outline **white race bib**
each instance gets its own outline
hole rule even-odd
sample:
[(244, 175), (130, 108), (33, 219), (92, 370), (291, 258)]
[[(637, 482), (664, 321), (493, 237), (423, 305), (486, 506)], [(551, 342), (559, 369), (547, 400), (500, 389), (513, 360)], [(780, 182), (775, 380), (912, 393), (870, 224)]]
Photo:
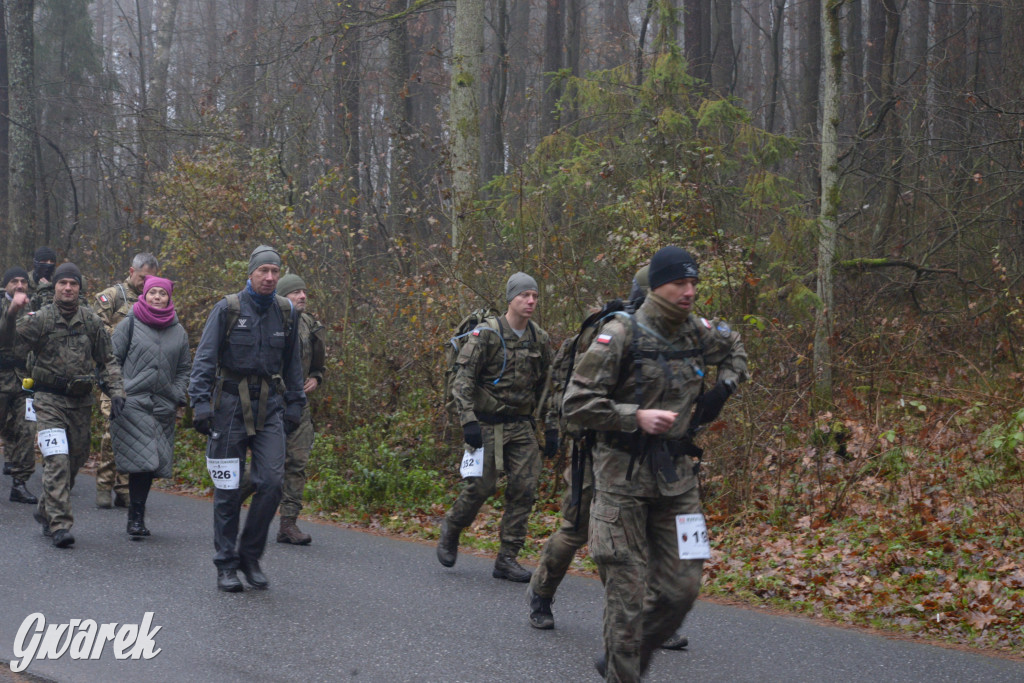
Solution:
[(228, 490), (235, 490), (239, 488), (240, 481), (239, 462), (238, 458), (216, 459), (209, 459), (208, 457), (207, 462), (208, 471), (215, 487), (219, 489)]
[(676, 524), (679, 555), (679, 560), (705, 560), (710, 559), (710, 543), (703, 514), (697, 514), (685, 514), (676, 516)]
[(479, 448), (471, 451), (467, 449), (464, 454), (460, 468), (460, 473), (463, 478), (474, 477), (483, 477), (483, 469), (484, 447)]
[(26, 398), (26, 413), (25, 417), (26, 421), (30, 421), (34, 422), (37, 421), (36, 414), (34, 407), (33, 398)]
[(68, 442), (64, 428), (50, 428), (38, 432), (37, 437), (37, 441), (41, 452), (44, 457), (48, 457), (59, 454), (69, 454)]

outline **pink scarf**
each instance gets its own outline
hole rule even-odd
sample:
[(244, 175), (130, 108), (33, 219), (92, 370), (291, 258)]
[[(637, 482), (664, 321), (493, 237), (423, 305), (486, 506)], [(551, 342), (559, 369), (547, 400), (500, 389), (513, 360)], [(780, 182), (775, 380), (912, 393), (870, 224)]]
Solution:
[(153, 276), (148, 276), (145, 281), (142, 295), (135, 303), (133, 307), (134, 316), (141, 322), (156, 329), (162, 329), (172, 324), (176, 316), (173, 300), (169, 299), (167, 307), (159, 309), (153, 307), (145, 301), (145, 296), (151, 287), (160, 287), (166, 290), (170, 298), (173, 288), (173, 284), (170, 280)]

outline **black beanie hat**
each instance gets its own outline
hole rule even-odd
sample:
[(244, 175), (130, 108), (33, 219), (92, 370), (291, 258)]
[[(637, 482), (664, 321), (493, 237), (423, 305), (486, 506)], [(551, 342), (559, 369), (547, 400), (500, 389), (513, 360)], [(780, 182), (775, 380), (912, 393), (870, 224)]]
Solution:
[(83, 285), (83, 281), (81, 271), (74, 263), (68, 262), (64, 262), (55, 269), (52, 281), (56, 283), (63, 279), (69, 278), (76, 280), (81, 288)]
[(649, 282), (651, 291), (662, 285), (679, 279), (688, 278), (699, 280), (699, 271), (697, 262), (690, 253), (683, 249), (675, 246), (666, 246), (659, 250), (651, 260), (649, 268)]
[(20, 277), (28, 280), (28, 272), (23, 268), (16, 266), (10, 268), (5, 271), (2, 277), (2, 283), (0, 283), (0, 287), (6, 287), (12, 279)]
[(52, 248), (45, 246), (38, 248), (35, 252), (33, 258), (34, 262), (53, 261), (57, 261), (57, 254)]

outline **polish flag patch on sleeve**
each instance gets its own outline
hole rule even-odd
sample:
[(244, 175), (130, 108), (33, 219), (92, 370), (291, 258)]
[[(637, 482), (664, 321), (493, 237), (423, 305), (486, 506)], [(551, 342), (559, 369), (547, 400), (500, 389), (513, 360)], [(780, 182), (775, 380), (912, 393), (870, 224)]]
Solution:
[(711, 322), (705, 318), (702, 317), (701, 320), (703, 324), (706, 328), (710, 330), (712, 326)]
[(599, 334), (596, 339), (596, 342), (602, 344), (606, 344), (604, 345), (610, 344), (611, 340), (612, 340), (612, 336), (608, 334)]
[(101, 294), (98, 297), (103, 304), (108, 303), (108, 299), (105, 295)]
[(476, 329), (472, 331), (472, 336), (478, 337), (480, 334), (480, 330)]

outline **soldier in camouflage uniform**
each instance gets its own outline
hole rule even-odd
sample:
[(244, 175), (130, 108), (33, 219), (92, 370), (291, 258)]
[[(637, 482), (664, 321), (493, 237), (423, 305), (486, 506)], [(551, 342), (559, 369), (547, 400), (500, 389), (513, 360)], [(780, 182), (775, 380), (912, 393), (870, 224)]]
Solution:
[[(33, 441), (35, 433), (34, 422), (27, 419), (26, 412), (27, 393), (22, 386), (26, 366), (25, 359), (16, 357), (13, 343), (0, 344), (0, 434), (4, 441), (5, 473), (13, 477), (9, 501), (36, 504), (38, 499), (27, 490), (26, 483), (35, 470), (35, 461)], [(7, 270), (2, 276), (4, 293), (0, 299), (0, 316), (5, 315), (14, 295), (27, 293), (29, 275), (23, 268), (15, 267)], [(24, 308), (18, 315), (25, 315)]]
[[(556, 591), (578, 551), (587, 541), (589, 530), (590, 507), (593, 496), (593, 473), (588, 459), (583, 471), (583, 478), (578, 503), (573, 505), (572, 476), (572, 464), (567, 465), (563, 474), (566, 485), (561, 506), (563, 520), (559, 528), (546, 541), (541, 553), (537, 570), (533, 575), (528, 593), (531, 626), (542, 630), (554, 628), (554, 621), (551, 608)], [(571, 347), (578, 337), (574, 336), (564, 341), (554, 359), (547, 394), (548, 416), (561, 415), (561, 403), (564, 396)], [(649, 290), (646, 265), (634, 277), (630, 300), (631, 305), (639, 305)], [(563, 435), (571, 436), (571, 430), (562, 417), (559, 421), (559, 429)], [(579, 355), (586, 349), (580, 348)]]
[(29, 277), (28, 293), (32, 303), (31, 310), (39, 310), (42, 306), (53, 302), (53, 285), (52, 278), (56, 263), (57, 255), (55, 251), (49, 247), (43, 246), (36, 250), (33, 257), (33, 270)]
[[(713, 421), (739, 382), (747, 379), (746, 354), (738, 334), (723, 322), (706, 320), (691, 314), (698, 280), (698, 267), (691, 255), (677, 247), (665, 247), (652, 258), (649, 273), (651, 293), (633, 318), (614, 317), (602, 329), (576, 367), (562, 405), (565, 420), (599, 432), (593, 455), (595, 496), (591, 508), (589, 546), (606, 590), (604, 621), (604, 655), (597, 663), (598, 670), (609, 681), (638, 681), (647, 668), (654, 651), (676, 631), (698, 595), (703, 561), (679, 559), (676, 515), (701, 513), (699, 490), (693, 462), (685, 450), (691, 418), (698, 424)], [(717, 383), (711, 390), (701, 393), (707, 366), (717, 366)]]
[[(529, 581), (531, 573), (519, 565), (516, 558), (526, 539), (528, 518), (535, 499), (541, 461), (535, 430), (534, 416), (541, 398), (551, 360), (548, 334), (531, 320), (540, 293), (535, 280), (523, 272), (510, 277), (506, 289), (508, 311), (497, 320), (496, 328), (483, 322), (469, 335), (458, 356), (452, 390), (460, 415), (466, 445), (473, 449), (484, 447), (483, 477), (469, 477), (459, 497), (442, 522), (436, 555), (443, 566), (450, 567), (455, 564), (460, 532), (472, 522), (483, 503), (495, 492), (498, 472), (505, 471), (508, 477), (500, 534), (501, 544), (492, 576), (518, 582)], [(551, 428), (547, 435), (555, 441), (546, 450), (554, 451), (557, 446), (557, 430)], [(541, 420), (547, 411), (541, 409)]]
[[(138, 253), (134, 257), (125, 282), (113, 285), (98, 293), (93, 304), (95, 311), (103, 321), (108, 334), (112, 334), (118, 323), (125, 319), (140, 296), (147, 276), (157, 275), (158, 260), (151, 253)], [(127, 507), (129, 495), (128, 475), (116, 469), (109, 428), (104, 431), (100, 446), (99, 463), (96, 474), (96, 503), (98, 508)], [(100, 409), (104, 417), (110, 418), (110, 398), (105, 394), (101, 394)]]
[(68, 548), (75, 540), (70, 531), (73, 521), (70, 497), (77, 473), (89, 456), (90, 426), (94, 387), (98, 378), (102, 387), (112, 398), (112, 416), (116, 419), (124, 405), (125, 399), (119, 367), (113, 355), (110, 339), (100, 319), (87, 307), (81, 306), (79, 300), (83, 280), (79, 269), (73, 263), (64, 263), (54, 271), (54, 303), (18, 319), (17, 314), (28, 304), (28, 297), (21, 293), (15, 294), (0, 322), (0, 344), (14, 341), (16, 354), (21, 358), (33, 353), (31, 368), (39, 445), (44, 457), (43, 492), (34, 516), (57, 548)]
[[(300, 425), (286, 436), (286, 450), (279, 530), (276, 538), (277, 542), (298, 545), (307, 545), (311, 543), (311, 536), (301, 531), (297, 525), (297, 518), (301, 511), (306, 478), (306, 469), (314, 438), (314, 427), (308, 402), (303, 409)], [(277, 293), (287, 297), (300, 313), (298, 335), (300, 344), (304, 382), (304, 391), (307, 397), (322, 384), (325, 367), (325, 328), (306, 311), (307, 295), (305, 282), (297, 274), (286, 274), (278, 282)], [(246, 499), (255, 490), (247, 471), (241, 499)]]

